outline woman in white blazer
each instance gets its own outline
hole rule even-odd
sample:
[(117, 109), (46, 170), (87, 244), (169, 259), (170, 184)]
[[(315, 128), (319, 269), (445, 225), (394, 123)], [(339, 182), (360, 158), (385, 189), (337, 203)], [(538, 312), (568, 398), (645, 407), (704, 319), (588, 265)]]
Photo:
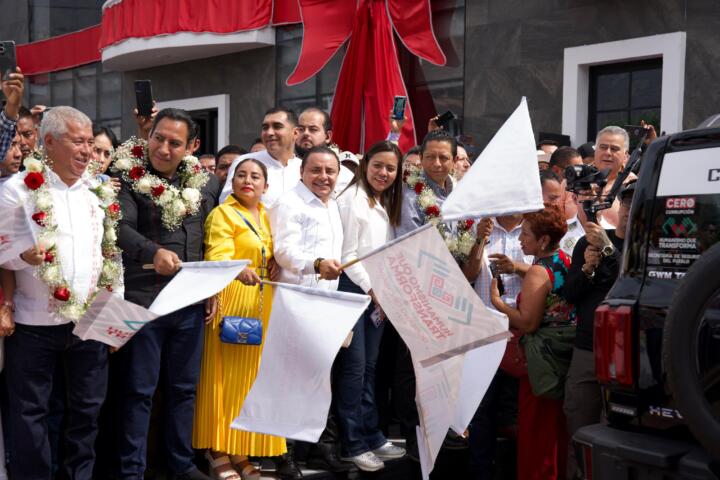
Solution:
[[(348, 267), (340, 278), (339, 290), (370, 295), (373, 301), (353, 329), (353, 337), (349, 347), (341, 350), (337, 360), (337, 373), (334, 383), (334, 396), (338, 418), (342, 459), (353, 463), (362, 471), (375, 471), (384, 468), (383, 460), (402, 457), (406, 450), (389, 443), (378, 427), (378, 414), (374, 399), (375, 379), (375, 370), (385, 319), (382, 311), (375, 298), (370, 277), (361, 262)], [(394, 228), (399, 224), (402, 198), (402, 154), (395, 143), (384, 141), (375, 144), (366, 152), (359, 166), (355, 177), (337, 199), (343, 228), (342, 263), (351, 262), (394, 238)]]

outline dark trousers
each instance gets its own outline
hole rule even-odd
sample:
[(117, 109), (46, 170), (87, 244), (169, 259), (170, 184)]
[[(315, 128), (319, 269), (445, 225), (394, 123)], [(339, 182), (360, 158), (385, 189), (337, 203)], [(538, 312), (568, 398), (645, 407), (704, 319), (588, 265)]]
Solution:
[(470, 478), (474, 480), (493, 480), (496, 476), (496, 460), (498, 428), (503, 427), (510, 427), (516, 423), (517, 407), (517, 380), (498, 369), (469, 426)]
[(119, 466), (119, 478), (142, 480), (146, 465), (147, 442), (153, 395), (157, 387), (161, 372), (165, 381), (161, 384), (163, 400), (163, 434), (169, 470), (174, 474), (182, 474), (194, 469), (191, 440), (196, 390), (199, 375), (204, 329), (204, 308), (200, 305), (193, 305), (156, 319), (145, 326), (119, 351), (123, 370), (120, 381), (121, 403), (119, 414), (123, 418), (118, 444)]
[(106, 393), (107, 381), (108, 349), (105, 345), (95, 341), (82, 341), (72, 334), (73, 324), (50, 326), (32, 326), (17, 324), (15, 333), (6, 339), (6, 374), (9, 403), (8, 421), (12, 448), (12, 457), (9, 463), (11, 478), (26, 480), (49, 480), (52, 475), (51, 451), (48, 435), (48, 418), (50, 400), (56, 366), (60, 364), (63, 368), (66, 388), (65, 427), (62, 438), (64, 455), (60, 470), (60, 477), (76, 480), (91, 479), (95, 458), (94, 443), (98, 432), (97, 420)]
[[(385, 320), (377, 328), (370, 317), (376, 306), (371, 303), (353, 328), (353, 338), (348, 348), (341, 348), (337, 360), (337, 374), (334, 380), (333, 388), (336, 404), (337, 420), (340, 434), (341, 454), (345, 456), (354, 456), (381, 447), (387, 440), (378, 427), (379, 420), (377, 407), (375, 403), (375, 371)], [(340, 284), (340, 290), (356, 293), (364, 293), (343, 274)]]

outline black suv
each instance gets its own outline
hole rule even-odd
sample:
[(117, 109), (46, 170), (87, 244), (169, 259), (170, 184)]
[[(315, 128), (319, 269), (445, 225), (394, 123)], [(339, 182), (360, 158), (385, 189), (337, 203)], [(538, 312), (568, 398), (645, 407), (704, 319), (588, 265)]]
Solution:
[(620, 276), (604, 301), (596, 311), (594, 330), (594, 350), (597, 376), (603, 387), (607, 425), (594, 425), (580, 429), (573, 438), (582, 451), (581, 465), (586, 479), (695, 479), (720, 478), (720, 315), (720, 141), (720, 128), (703, 128), (657, 138), (644, 154), (631, 209)]

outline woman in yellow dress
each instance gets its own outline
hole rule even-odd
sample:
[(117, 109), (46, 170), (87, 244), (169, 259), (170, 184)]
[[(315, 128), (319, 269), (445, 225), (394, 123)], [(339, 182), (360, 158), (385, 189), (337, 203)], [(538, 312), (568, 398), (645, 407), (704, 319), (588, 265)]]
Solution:
[(205, 450), (214, 478), (224, 480), (240, 480), (259, 479), (260, 473), (248, 460), (248, 456), (282, 456), (276, 465), (283, 478), (299, 478), (299, 471), (294, 475), (295, 466), (285, 455), (286, 443), (284, 438), (232, 429), (229, 425), (239, 413), (243, 403), (256, 377), (260, 363), (262, 346), (221, 343), (219, 335), (222, 316), (236, 316), (260, 318), (266, 333), (272, 305), (272, 288), (267, 285), (260, 288), (261, 277), (273, 279), (280, 270), (272, 257), (273, 248), (269, 221), (260, 198), (267, 189), (267, 169), (260, 161), (248, 159), (240, 163), (235, 171), (232, 184), (233, 194), (222, 204), (213, 210), (207, 218), (205, 228), (206, 260), (211, 261), (238, 259), (250, 259), (253, 263), (244, 269), (233, 282), (220, 293), (218, 313), (206, 326), (200, 380), (198, 385), (193, 437), (193, 447)]

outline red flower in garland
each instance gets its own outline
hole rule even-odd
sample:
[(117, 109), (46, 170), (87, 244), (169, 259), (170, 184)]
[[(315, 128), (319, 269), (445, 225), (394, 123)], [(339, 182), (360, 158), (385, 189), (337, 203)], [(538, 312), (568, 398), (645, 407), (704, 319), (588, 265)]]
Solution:
[(55, 258), (54, 254), (48, 251), (46, 253), (45, 251), (44, 261), (47, 263), (51, 263), (53, 262)]
[(143, 177), (145, 174), (145, 169), (140, 166), (136, 166), (131, 168), (128, 174), (131, 179), (136, 181)]
[(137, 145), (132, 148), (131, 152), (133, 156), (139, 159), (143, 159), (145, 154), (143, 146)]
[(422, 182), (417, 182), (414, 187), (414, 190), (417, 195), (420, 195), (425, 186), (426, 185)]
[(53, 294), (54, 298), (60, 301), (64, 302), (69, 300), (70, 296), (70, 291), (65, 287), (60, 287), (56, 288)]
[(464, 226), (465, 230), (470, 230), (474, 224), (475, 223), (474, 220), (470, 219), (468, 219), (464, 221)]
[(119, 203), (115, 202), (108, 206), (108, 210), (111, 215), (115, 216), (119, 214), (121, 209)]
[(43, 227), (45, 226), (45, 222), (47, 215), (45, 212), (40, 211), (33, 214), (31, 217), (39, 226)]
[(440, 210), (438, 206), (436, 205), (429, 205), (425, 210), (425, 214), (429, 217), (439, 217), (440, 215)]
[(164, 185), (160, 184), (157, 185), (151, 188), (151, 193), (153, 197), (159, 197), (165, 190), (165, 189)]
[(39, 172), (30, 172), (25, 176), (24, 182), (30, 190), (35, 190), (42, 186), (45, 182), (43, 175)]

